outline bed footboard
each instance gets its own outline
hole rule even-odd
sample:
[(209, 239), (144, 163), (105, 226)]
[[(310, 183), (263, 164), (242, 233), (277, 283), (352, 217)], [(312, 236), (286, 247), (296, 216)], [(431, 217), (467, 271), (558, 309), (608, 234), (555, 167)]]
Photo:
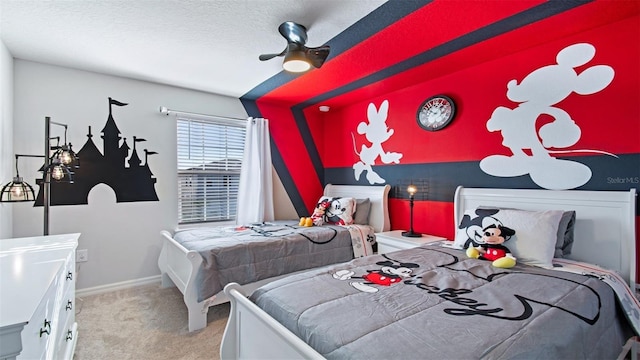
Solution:
[[(195, 280), (196, 275), (203, 261), (202, 257), (197, 251), (189, 250), (172, 238), (171, 234), (167, 231), (163, 230), (161, 233), (163, 239), (163, 243), (160, 255), (158, 261), (158, 265), (161, 271), (162, 287), (169, 287), (176, 286), (181, 292), (188, 310), (188, 328), (190, 332), (202, 329), (207, 326), (207, 315), (209, 307), (217, 305), (229, 301), (227, 294), (222, 291), (215, 295), (200, 302), (197, 301), (197, 290)], [(295, 272), (261, 280), (251, 283), (243, 285), (243, 290), (248, 294), (252, 293), (255, 289), (268, 283), (286, 276), (310, 270), (306, 269)]]
[(163, 240), (163, 244), (158, 261), (158, 265), (160, 269), (162, 278), (162, 287), (177, 286), (183, 295), (184, 301), (188, 309), (188, 327), (190, 332), (201, 329), (206, 327), (208, 309), (212, 302), (212, 299), (208, 299), (202, 302), (197, 302), (197, 292), (195, 282), (195, 277), (197, 272), (203, 261), (201, 256), (198, 252), (188, 250), (174, 240), (169, 232), (163, 230), (161, 233)]
[(233, 282), (224, 287), (224, 291), (231, 303), (230, 314), (223, 336), (220, 351), (221, 359), (323, 359), (325, 358), (282, 325), (272, 318), (260, 308), (246, 298), (240, 285)]

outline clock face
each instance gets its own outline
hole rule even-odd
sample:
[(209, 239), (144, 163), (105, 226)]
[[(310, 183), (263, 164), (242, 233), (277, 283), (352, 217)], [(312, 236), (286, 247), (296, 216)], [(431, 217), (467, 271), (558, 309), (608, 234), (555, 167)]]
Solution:
[(440, 130), (450, 123), (455, 114), (455, 105), (450, 97), (442, 95), (437, 95), (426, 100), (420, 107), (417, 114), (417, 123), (424, 129), (430, 131)]

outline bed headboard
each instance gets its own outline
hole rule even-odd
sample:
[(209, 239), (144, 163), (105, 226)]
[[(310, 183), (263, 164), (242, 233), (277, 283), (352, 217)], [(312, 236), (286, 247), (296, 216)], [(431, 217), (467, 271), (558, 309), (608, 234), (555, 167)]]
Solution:
[(341, 197), (352, 197), (358, 199), (370, 198), (371, 206), (369, 217), (369, 223), (375, 230), (375, 232), (390, 231), (390, 222), (388, 208), (388, 194), (390, 190), (390, 185), (378, 186), (339, 185), (327, 184), (324, 190), (324, 196)]
[(479, 206), (490, 206), (528, 210), (576, 210), (576, 218), (572, 254), (567, 258), (591, 263), (616, 271), (629, 281), (634, 290), (636, 279), (635, 198), (636, 194), (635, 189), (627, 191), (540, 190), (518, 189), (471, 188), (459, 186), (455, 192), (454, 205), (454, 222), (458, 225), (466, 209), (474, 209)]

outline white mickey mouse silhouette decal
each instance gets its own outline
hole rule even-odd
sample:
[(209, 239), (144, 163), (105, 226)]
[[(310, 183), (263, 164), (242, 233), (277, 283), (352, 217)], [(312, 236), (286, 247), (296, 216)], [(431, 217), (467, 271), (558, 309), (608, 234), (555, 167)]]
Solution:
[(360, 122), (357, 128), (358, 134), (364, 134), (366, 139), (372, 144), (370, 148), (363, 144), (360, 153), (358, 153), (355, 144), (355, 139), (352, 134), (355, 153), (360, 157), (360, 161), (356, 162), (353, 166), (355, 179), (359, 180), (363, 171), (367, 171), (366, 178), (370, 184), (385, 183), (385, 179), (379, 176), (372, 168), (378, 156), (384, 164), (394, 163), (397, 164), (404, 154), (393, 152), (385, 152), (381, 144), (386, 141), (394, 134), (394, 130), (388, 128), (386, 123), (389, 105), (388, 101), (384, 100), (378, 110), (373, 103), (369, 104), (367, 113), (368, 119), (368, 123), (364, 122)]
[[(556, 64), (542, 67), (533, 71), (518, 84), (516, 80), (512, 80), (508, 83), (506, 96), (511, 100), (520, 103), (515, 109), (500, 106), (496, 108), (486, 125), (490, 132), (501, 131), (503, 139), (502, 144), (511, 150), (513, 156), (493, 155), (484, 158), (480, 163), (481, 169), (487, 174), (503, 177), (511, 177), (529, 174), (532, 180), (541, 187), (549, 189), (568, 189), (581, 186), (591, 179), (592, 172), (588, 166), (574, 161), (558, 159), (550, 155), (554, 153), (581, 152), (595, 152), (615, 156), (607, 152), (595, 150), (551, 150), (551, 148), (560, 149), (569, 147), (577, 143), (581, 135), (581, 129), (566, 111), (555, 106), (574, 92), (580, 95), (594, 94), (606, 88), (613, 80), (614, 69), (606, 65), (595, 65), (577, 74), (574, 68), (584, 65), (595, 56), (595, 47), (586, 43), (578, 43), (565, 48), (556, 55)], [(536, 131), (536, 121), (541, 114), (548, 115), (554, 119)]]

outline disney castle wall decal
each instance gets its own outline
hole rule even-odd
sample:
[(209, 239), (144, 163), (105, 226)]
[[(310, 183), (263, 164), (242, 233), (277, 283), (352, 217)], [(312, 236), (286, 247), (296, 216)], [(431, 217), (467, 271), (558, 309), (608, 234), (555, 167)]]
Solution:
[[(50, 205), (75, 205), (88, 204), (88, 197), (90, 192), (96, 185), (104, 184), (110, 187), (115, 193), (117, 202), (159, 201), (155, 188), (156, 179), (148, 166), (148, 156), (158, 153), (144, 149), (144, 165), (135, 146), (139, 143), (147, 140), (133, 135), (133, 148), (129, 157), (130, 148), (127, 143), (126, 138), (122, 138), (112, 115), (112, 105), (122, 107), (129, 104), (120, 102), (109, 97), (109, 115), (102, 132), (104, 155), (94, 143), (90, 125), (88, 128), (87, 141), (77, 153), (81, 166), (74, 171), (74, 183), (58, 182), (51, 182)], [(43, 178), (36, 181), (40, 188), (34, 206), (43, 206)]]

